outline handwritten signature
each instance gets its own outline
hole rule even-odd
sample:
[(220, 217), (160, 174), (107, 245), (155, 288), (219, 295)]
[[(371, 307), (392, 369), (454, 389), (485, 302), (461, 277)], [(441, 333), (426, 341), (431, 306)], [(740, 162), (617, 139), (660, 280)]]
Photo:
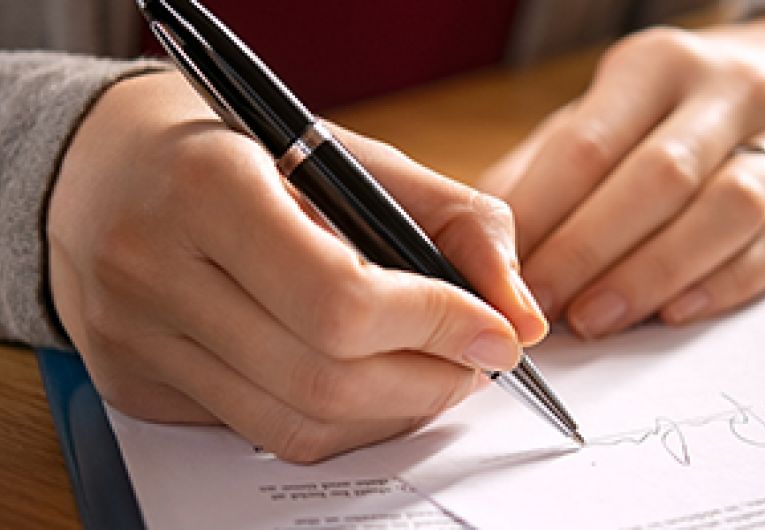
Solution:
[(751, 407), (745, 406), (730, 396), (723, 393), (722, 397), (732, 405), (732, 409), (705, 416), (683, 420), (675, 420), (664, 417), (656, 418), (654, 426), (650, 429), (612, 435), (596, 438), (588, 441), (587, 446), (610, 446), (628, 443), (639, 445), (650, 439), (658, 438), (666, 451), (679, 465), (688, 466), (692, 463), (684, 429), (704, 426), (712, 423), (721, 422), (727, 423), (731, 434), (742, 443), (759, 448), (765, 448), (765, 420), (754, 412)]

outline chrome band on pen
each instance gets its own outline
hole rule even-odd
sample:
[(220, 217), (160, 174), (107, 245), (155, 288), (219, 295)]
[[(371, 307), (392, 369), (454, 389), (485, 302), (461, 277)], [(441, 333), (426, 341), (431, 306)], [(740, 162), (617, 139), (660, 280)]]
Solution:
[[(257, 140), (275, 157), (278, 170), (300, 190), (308, 201), (322, 204), (317, 209), (333, 227), (363, 254), (384, 266), (412, 271), (447, 281), (470, 292), (476, 291), (438, 250), (421, 228), (363, 167), (340, 145), (267, 66), (228, 29), (196, 0), (136, 0), (160, 41), (192, 84), (229, 127)], [(488, 373), (499, 386), (518, 395), (524, 403), (582, 446), (584, 442), (567, 411), (528, 358), (523, 357), (512, 372)]]
[(330, 131), (322, 124), (318, 122), (312, 122), (306, 129), (300, 138), (296, 139), (282, 156), (278, 160), (276, 165), (279, 170), (285, 177), (289, 177), (295, 169), (307, 158), (313, 153), (313, 151), (326, 141), (332, 139)]

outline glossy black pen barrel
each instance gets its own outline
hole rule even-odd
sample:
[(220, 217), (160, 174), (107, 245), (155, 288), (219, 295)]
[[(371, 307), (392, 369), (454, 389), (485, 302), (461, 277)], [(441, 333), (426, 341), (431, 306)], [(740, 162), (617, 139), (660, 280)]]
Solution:
[[(469, 283), (452, 265), (421, 229), (355, 158), (338, 142), (331, 137), (307, 152), (304, 160), (288, 172), (288, 179), (344, 237), (368, 259), (384, 267), (408, 270), (427, 276), (444, 280), (479, 296)], [(514, 393), (532, 409), (567, 436), (578, 437), (576, 424), (560, 401), (546, 383), (528, 357), (524, 356), (512, 373), (490, 372), (489, 376), (503, 388)]]
[(367, 259), (384, 267), (408, 270), (448, 281), (466, 290), (473, 291), (469, 284), (447, 260), (413, 220), (355, 158), (337, 140), (331, 139), (322, 143), (299, 165), (288, 175), (289, 179), (331, 223), (335, 229), (359, 250)]
[[(372, 176), (311, 114), (258, 57), (196, 0), (137, 0), (152, 29), (190, 81), (229, 125), (258, 140), (276, 159), (279, 170), (356, 249), (368, 259), (384, 267), (407, 270), (449, 282), (475, 295), (480, 296), (443, 255), (425, 233)], [(518, 390), (519, 397), (562, 431), (581, 443), (575, 424), (561, 403), (526, 356), (522, 356), (518, 367), (511, 373), (488, 373), (504, 388)]]
[(255, 54), (196, 0), (144, 0), (141, 5), (142, 12), (150, 24), (158, 24), (178, 38), (179, 45), (190, 61), (209, 81), (224, 100), (238, 102), (235, 109), (230, 109), (242, 123), (250, 134), (254, 136), (278, 159), (314, 119), (312, 115), (260, 58)]
[[(230, 113), (244, 125), (246, 132), (256, 138), (278, 159), (314, 124), (314, 117), (255, 54), (196, 0), (141, 0), (141, 8), (151, 25), (161, 25), (160, 39), (164, 45), (175, 44), (178, 52), (185, 54), (186, 72), (198, 88), (215, 92), (213, 98), (221, 114)], [(365, 257), (381, 266), (409, 270), (448, 281), (476, 295), (475, 291), (456, 269), (448, 262), (421, 229), (360, 163), (335, 139), (331, 138), (315, 148), (311, 155), (286, 176)], [(167, 42), (164, 32), (175, 38), (173, 43)], [(231, 117), (224, 115), (228, 123)]]

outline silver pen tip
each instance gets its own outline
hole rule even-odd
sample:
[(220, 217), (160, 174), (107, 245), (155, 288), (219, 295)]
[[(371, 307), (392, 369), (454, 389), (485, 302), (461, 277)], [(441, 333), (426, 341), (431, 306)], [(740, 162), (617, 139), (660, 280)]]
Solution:
[(572, 431), (571, 436), (571, 438), (581, 447), (585, 447), (586, 443), (584, 439), (580, 434), (578, 431)]

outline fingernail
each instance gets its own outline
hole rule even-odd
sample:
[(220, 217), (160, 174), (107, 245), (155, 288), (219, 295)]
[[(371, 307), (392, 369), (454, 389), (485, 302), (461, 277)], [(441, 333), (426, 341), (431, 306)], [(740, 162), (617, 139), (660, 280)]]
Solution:
[(694, 288), (681, 296), (669, 305), (665, 310), (665, 314), (671, 322), (680, 323), (691, 320), (701, 314), (711, 304), (711, 298), (709, 294), (706, 290), (699, 288)]
[(527, 312), (535, 313), (540, 319), (545, 320), (545, 316), (543, 311), (532, 293), (521, 277), (517, 270), (511, 268), (509, 275), (512, 286), (516, 294), (516, 298), (522, 303)]
[(484, 332), (477, 336), (471, 344), (466, 349), (463, 354), (463, 358), (469, 363), (485, 370), (509, 370), (515, 367), (520, 356), (520, 348), (517, 342), (507, 337), (491, 332)]
[(533, 295), (534, 299), (545, 315), (550, 316), (553, 310), (555, 299), (552, 290), (548, 287), (544, 285), (538, 285), (531, 282), (528, 287)]
[(593, 338), (604, 334), (611, 330), (627, 313), (627, 303), (624, 297), (613, 291), (608, 290), (600, 293), (584, 300), (584, 303), (576, 303), (569, 315), (569, 319), (576, 332), (585, 338)]

